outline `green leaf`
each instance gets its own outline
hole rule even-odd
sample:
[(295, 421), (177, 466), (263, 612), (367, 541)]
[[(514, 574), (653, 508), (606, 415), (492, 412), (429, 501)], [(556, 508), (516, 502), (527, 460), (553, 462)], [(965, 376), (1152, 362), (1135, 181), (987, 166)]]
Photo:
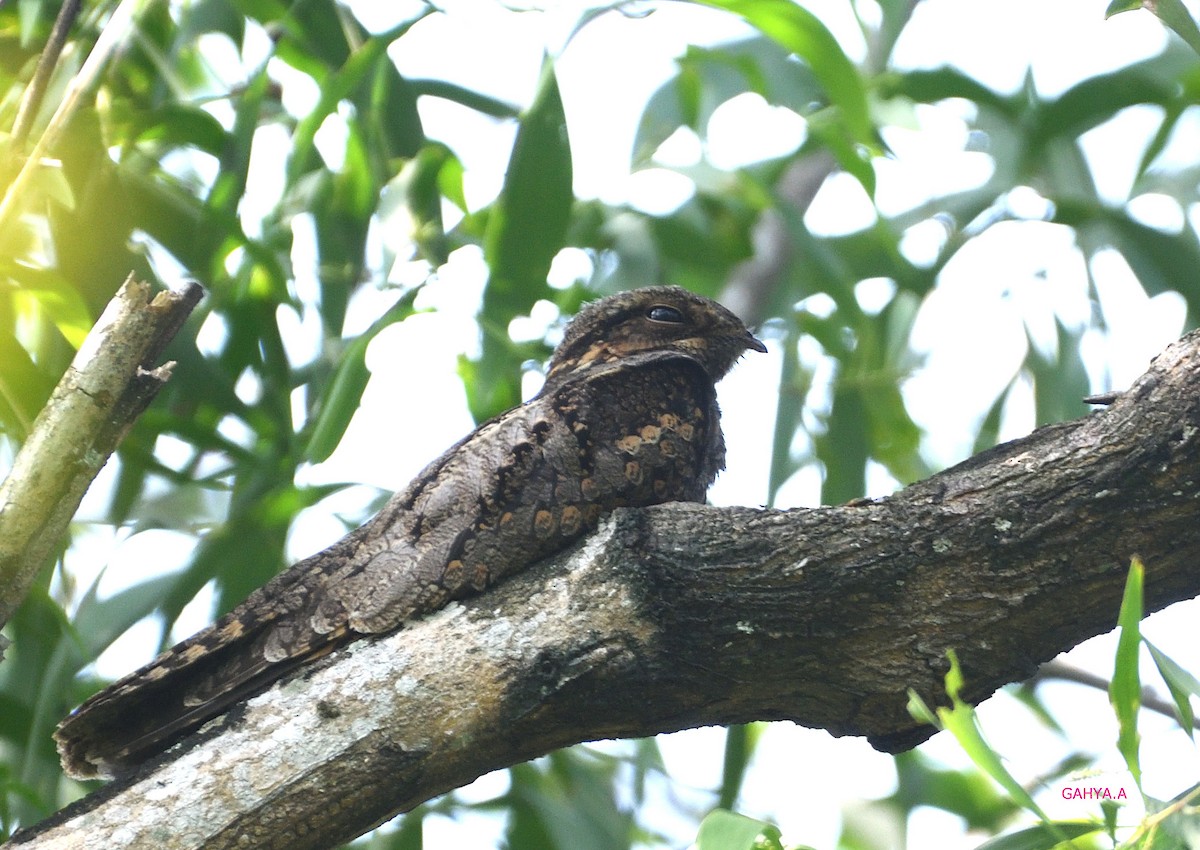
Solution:
[(1139, 10), (1143, 7), (1142, 0), (1112, 0), (1105, 13), (1106, 19), (1123, 12)]
[(769, 823), (722, 809), (714, 809), (701, 821), (696, 842), (697, 850), (753, 850), (760, 835), (778, 840), (780, 834), (778, 828)]
[[(319, 41), (331, 43), (326, 50), (329, 67), (311, 64), (311, 56), (301, 53), (305, 60), (305, 69), (320, 85), (320, 97), (314, 109), (298, 123), (293, 135), (293, 153), (288, 164), (288, 182), (292, 185), (301, 175), (320, 167), (314, 137), (327, 117), (335, 112), (342, 100), (353, 100), (377, 131), (376, 138), (386, 143), (388, 156), (413, 156), (424, 138), (416, 108), (416, 97), (396, 70), (387, 52), (389, 46), (433, 10), (425, 9), (413, 18), (378, 36), (363, 37), (361, 43), (350, 53), (344, 39), (333, 39), (321, 31)], [(327, 4), (310, 2), (301, 5), (317, 9)], [(331, 8), (325, 13), (336, 16), (336, 10)], [(309, 37), (317, 38), (318, 28)], [(333, 31), (342, 32), (339, 25)]]
[(1177, 82), (1157, 77), (1147, 70), (1126, 68), (1119, 72), (1094, 76), (1083, 80), (1052, 101), (1037, 103), (1034, 110), (1035, 124), (1029, 128), (1027, 143), (1031, 148), (1037, 148), (1047, 144), (1050, 139), (1058, 138), (1073, 141), (1080, 135), (1110, 120), (1120, 111), (1131, 106), (1150, 104), (1166, 107), (1178, 98)]
[[(950, 668), (945, 677), (945, 689), (953, 708), (937, 708), (937, 717), (942, 728), (949, 731), (976, 766), (1004, 788), (1019, 805), (1036, 815), (1052, 833), (1058, 829), (1023, 787), (1004, 766), (1000, 756), (985, 740), (974, 709), (962, 700), (959, 695), (964, 683), (964, 678), (955, 653), (951, 649), (948, 653)], [(1059, 835), (1059, 841), (1067, 840), (1065, 835)]]
[(514, 317), (527, 314), (536, 301), (551, 294), (546, 280), (552, 260), (564, 244), (574, 196), (572, 160), (565, 115), (551, 59), (546, 56), (534, 101), (521, 119), (502, 190), (489, 215), (483, 245), (489, 271), (480, 320), (483, 331), (481, 359), (463, 364), (469, 407), (478, 421), (520, 402), (520, 366), (525, 354), (508, 339), (507, 326)]
[(170, 252), (193, 274), (203, 278), (206, 285), (211, 285), (212, 278), (207, 274), (217, 246), (245, 241), (245, 236), (236, 217), (223, 210), (205, 205), (186, 184), (161, 175), (144, 174), (127, 168), (122, 175), (122, 188), (131, 209), (135, 210), (146, 232)]
[(532, 304), (531, 295), (544, 291), (546, 277), (552, 260), (562, 246), (573, 196), (572, 185), (573, 176), (571, 152), (564, 110), (551, 60), (546, 57), (534, 102), (521, 119), (500, 197), (489, 219), (484, 241), (484, 252), (491, 272), (488, 283), (488, 295), (493, 305), (503, 305), (513, 317)]
[(228, 36), (234, 44), (241, 45), (245, 36), (246, 20), (231, 0), (198, 0), (176, 10), (180, 16), (179, 39), (186, 44), (193, 44), (200, 35), (211, 32), (222, 33)]
[(1200, 264), (1200, 243), (1193, 229), (1186, 227), (1179, 233), (1167, 233), (1134, 220), (1122, 210), (1076, 202), (1061, 198), (1053, 198), (1055, 205), (1054, 221), (1074, 227), (1086, 237), (1093, 237), (1098, 243), (1110, 245), (1122, 254), (1148, 295), (1152, 296), (1169, 291), (1179, 291), (1188, 303), (1188, 324), (1195, 325), (1200, 317), (1200, 287), (1193, 272)]
[[(147, 580), (105, 599), (97, 598), (95, 585), (88, 591), (73, 620), (73, 624), (82, 642), (83, 654), (81, 661), (90, 662), (100, 655), (104, 650), (133, 625), (159, 608), (173, 590), (180, 577), (177, 572)], [(71, 672), (80, 668), (76, 663)]]
[(1178, 35), (1195, 51), (1200, 55), (1200, 31), (1185, 5), (1179, 0), (1143, 0), (1142, 6), (1149, 10)]
[(933, 103), (950, 98), (962, 98), (1000, 115), (1016, 118), (1016, 109), (1012, 101), (959, 70), (949, 67), (933, 69), (921, 69), (890, 75), (881, 81), (885, 94), (899, 94), (921, 103)]
[(795, 323), (790, 323), (781, 347), (783, 360), (778, 388), (778, 404), (772, 436), (771, 464), (769, 474), (767, 507), (774, 507), (779, 490), (799, 467), (802, 460), (792, 457), (791, 446), (803, 422), (802, 416), (813, 378), (812, 370), (801, 367), (798, 342), (801, 332)]
[(812, 132), (827, 146), (845, 170), (859, 180), (870, 196), (874, 195), (874, 171), (864, 152), (878, 148), (877, 135), (870, 117), (865, 84), (858, 70), (834, 37), (815, 15), (791, 0), (696, 0), (700, 3), (729, 11), (742, 17), (753, 26), (795, 54), (809, 65), (837, 112), (829, 116), (815, 115), (809, 120)]
[(1141, 774), (1139, 754), (1140, 738), (1137, 727), (1137, 718), (1141, 703), (1141, 687), (1138, 658), (1140, 643), (1140, 624), (1143, 614), (1144, 565), (1136, 556), (1132, 561), (1118, 618), (1119, 633), (1114, 673), (1110, 683), (1109, 694), (1119, 726), (1117, 745), (1137, 785), (1141, 789)]
[(841, 48), (836, 39), (814, 14), (790, 0), (698, 0), (704, 4), (729, 11), (742, 17), (753, 26), (795, 54), (809, 65), (832, 103), (838, 107), (851, 139), (859, 144), (875, 144), (875, 134), (869, 115), (865, 85), (856, 67)]
[(737, 802), (749, 764), (765, 725), (757, 723), (733, 725), (727, 728), (721, 781), (717, 804), (719, 809), (731, 809)]
[(1083, 837), (1103, 830), (1103, 824), (1089, 821), (1053, 821), (1033, 826), (989, 840), (978, 846), (977, 850), (1050, 850), (1060, 845), (1065, 841)]
[[(389, 247), (409, 252), (411, 244), (416, 244), (419, 254), (435, 267), (446, 262), (451, 247), (444, 229), (442, 214), (442, 199), (450, 201), (466, 214), (467, 208), (463, 187), (463, 168), (460, 161), (449, 148), (439, 143), (426, 143), (415, 157), (406, 162), (399, 172), (382, 190), (378, 212)], [(389, 255), (388, 268), (394, 257)]]
[(1200, 680), (1163, 653), (1143, 637), (1143, 642), (1149, 651), (1174, 700), (1176, 707), (1176, 716), (1181, 727), (1190, 737), (1194, 737), (1194, 713), (1190, 701), (1191, 696), (1200, 696)]
[(4, 365), (0, 372), (0, 429), (23, 442), (36, 417), (53, 390), (55, 381), (36, 364), (28, 352), (8, 330), (0, 330), (0, 360)]
[(34, 585), (5, 627), (13, 643), (0, 673), (0, 692), (20, 706), (14, 727), (8, 717), (4, 723), (5, 763), (12, 767), (14, 776), (29, 793), (24, 799), (11, 799), (17, 818), (26, 823), (36, 822), (53, 811), (57, 784), (61, 775), (50, 736), (56, 723), (70, 706), (64, 692), (75, 670), (68, 662), (74, 647), (63, 611), (47, 594), (44, 586)]
[(1029, 343), (1025, 366), (1031, 373), (1034, 379), (1035, 401), (1035, 420), (1037, 425), (1065, 421), (1085, 415), (1089, 408), (1081, 401), (1088, 391), (1088, 376), (1080, 354), (1080, 342), (1084, 330), (1070, 330), (1055, 318), (1057, 356), (1046, 356), (1038, 349), (1027, 329)]
[(1147, 176), (1153, 181), (1162, 175), (1151, 172), (1151, 166), (1175, 136), (1175, 132), (1186, 110), (1185, 106), (1178, 103), (1171, 103), (1164, 106), (1162, 119), (1154, 136), (1147, 145), (1140, 159), (1136, 173), (1138, 178), (1131, 193), (1137, 194), (1141, 186), (1145, 184)]
[(632, 814), (617, 804), (613, 782), (618, 764), (614, 760), (599, 757), (582, 746), (555, 752), (537, 762), (518, 765), (511, 769), (512, 785), (502, 801), (508, 805), (509, 819), (504, 846), (512, 848), (544, 848), (558, 850), (605, 850), (631, 846), (635, 827)]
[(632, 161), (635, 165), (645, 165), (661, 144), (681, 126), (688, 126), (703, 136), (712, 115), (719, 106), (736, 96), (748, 92), (758, 93), (769, 103), (787, 107), (802, 115), (811, 112), (815, 103), (819, 108), (825, 96), (810, 68), (792, 60), (790, 53), (773, 39), (759, 36), (710, 48), (692, 46), (677, 60), (678, 72), (651, 96), (642, 114), (633, 144)]
[(62, 205), (65, 209), (72, 210), (77, 209), (75, 193), (62, 167), (43, 167), (36, 171), (29, 184), (29, 191), (34, 192), (38, 195)]
[(832, 406), (826, 425), (826, 431), (815, 439), (816, 452), (824, 467), (821, 495), (822, 504), (842, 504), (865, 495), (867, 463), (872, 453), (868, 431), (871, 420), (868, 404), (855, 377), (847, 374), (847, 364), (841, 363), (834, 381)]
[[(93, 324), (93, 317), (78, 289), (52, 271), (29, 268), (19, 272), (24, 281), (16, 292), (17, 313), (28, 313), (30, 319), (40, 308), (72, 347), (77, 350), (82, 344)], [(29, 298), (29, 304), (23, 307), (20, 302)], [(28, 309), (35, 304), (37, 309)]]
[[(876, 54), (871, 63), (871, 67), (876, 68), (886, 67), (890, 62), (893, 48), (908, 24), (915, 8), (909, 0), (880, 0), (879, 6), (883, 16), (875, 34), (878, 46), (872, 50)], [(857, 7), (856, 15), (860, 13)]]
[(941, 768), (917, 749), (896, 756), (897, 790), (884, 801), (907, 817), (916, 809), (922, 806), (934, 807), (962, 818), (968, 829), (985, 831), (992, 835), (1011, 822), (1019, 807), (997, 785), (981, 772), (970, 767), (960, 770)]
[(317, 272), (320, 287), (323, 325), (329, 335), (340, 335), (350, 295), (366, 276), (365, 242), (379, 198), (382, 173), (372, 165), (366, 146), (362, 121), (348, 121), (344, 159), (341, 168), (335, 172), (323, 168), (309, 175), (320, 202), (312, 207), (319, 262)]
[(1102, 799), (1100, 803), (1104, 824), (1104, 829), (1106, 834), (1112, 842), (1115, 847), (1117, 843), (1116, 838), (1116, 833), (1119, 823), (1118, 819), (1123, 807), (1117, 801), (1110, 799)]
[[(359, 110), (359, 120), (370, 126), (372, 139), (371, 149), (378, 158), (377, 167), (384, 170), (393, 158), (415, 156), (425, 141), (424, 129), (417, 107), (417, 94), (398, 72), (392, 59), (385, 51), (377, 57), (373, 70), (357, 93), (355, 102)], [(409, 28), (408, 24), (380, 38), (386, 43), (392, 41)]]
[(22, 47), (29, 47), (34, 41), (41, 18), (48, 4), (43, 0), (18, 0), (17, 7), (19, 25), (20, 43)]
[(346, 61), (351, 50), (350, 39), (357, 41), (365, 35), (363, 29), (352, 16), (342, 13), (335, 0), (309, 0), (290, 5), (287, 15), (281, 18), (277, 48), (280, 57), (301, 71), (311, 74), (319, 84), (325, 83), (323, 71), (339, 67)]
[(1200, 801), (1200, 784), (1195, 784), (1181, 791), (1165, 802), (1146, 797), (1147, 818), (1142, 825), (1146, 837), (1139, 843), (1131, 845), (1143, 850), (1194, 850), (1200, 840), (1200, 809), (1197, 805)]
[(911, 717), (919, 721), (934, 726), (940, 730), (944, 729), (937, 714), (914, 689), (909, 688), (906, 708)]
[(134, 112), (131, 116), (137, 123), (133, 129), (139, 142), (155, 141), (165, 146), (190, 146), (215, 156), (220, 156), (227, 142), (227, 134), (219, 121), (207, 112), (194, 106), (175, 103), (170, 103), (151, 113)]
[(510, 103), (447, 81), (430, 79), (412, 79), (407, 82), (414, 95), (426, 95), (446, 99), (494, 118), (508, 119), (519, 118), (521, 109)]
[(222, 216), (235, 217), (237, 204), (244, 195), (254, 135), (257, 130), (263, 104), (269, 93), (272, 83), (264, 68), (250, 79), (235, 102), (235, 121), (220, 155), (220, 171), (205, 200), (208, 206)]

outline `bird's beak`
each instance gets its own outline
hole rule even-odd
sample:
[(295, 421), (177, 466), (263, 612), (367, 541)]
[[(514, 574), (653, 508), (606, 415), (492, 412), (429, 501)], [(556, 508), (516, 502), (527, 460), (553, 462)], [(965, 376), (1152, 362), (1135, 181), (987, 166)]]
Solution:
[(765, 344), (754, 336), (753, 333), (747, 330), (746, 335), (745, 345), (747, 349), (751, 349), (763, 353), (767, 353), (767, 348)]

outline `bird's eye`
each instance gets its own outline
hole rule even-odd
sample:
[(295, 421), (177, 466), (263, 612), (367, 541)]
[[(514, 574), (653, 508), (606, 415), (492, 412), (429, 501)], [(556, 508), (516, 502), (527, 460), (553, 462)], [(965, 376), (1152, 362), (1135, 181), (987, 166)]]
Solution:
[(682, 324), (684, 320), (682, 313), (677, 309), (673, 307), (662, 305), (657, 305), (650, 308), (647, 313), (647, 317), (652, 321), (665, 323)]

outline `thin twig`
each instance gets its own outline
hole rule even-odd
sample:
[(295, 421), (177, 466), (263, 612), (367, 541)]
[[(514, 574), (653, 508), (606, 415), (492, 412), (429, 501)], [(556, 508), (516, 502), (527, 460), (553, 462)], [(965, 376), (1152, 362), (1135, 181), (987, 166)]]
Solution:
[(43, 100), (53, 69), (57, 65), (65, 46), (68, 34), (81, 9), (81, 0), (66, 0), (60, 8), (46, 45), (40, 56), (33, 76), (22, 97), (11, 133), (11, 149), (15, 152), (23, 148), (26, 137)]
[[(1111, 684), (1109, 680), (1101, 676), (1059, 661), (1051, 661), (1041, 666), (1035, 676), (1028, 680), (1026, 684), (1033, 686), (1052, 680), (1068, 681), (1107, 692)], [(1174, 719), (1179, 719), (1174, 703), (1163, 698), (1150, 688), (1143, 688), (1140, 699), (1141, 704), (1144, 708)], [(1193, 719), (1193, 728), (1200, 729), (1200, 717)]]

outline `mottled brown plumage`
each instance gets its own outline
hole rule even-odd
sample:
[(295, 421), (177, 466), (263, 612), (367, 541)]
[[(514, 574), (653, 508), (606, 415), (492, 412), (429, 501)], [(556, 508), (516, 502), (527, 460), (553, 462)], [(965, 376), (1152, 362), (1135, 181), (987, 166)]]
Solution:
[(290, 670), (355, 638), (386, 633), (455, 599), (470, 595), (565, 547), (596, 527), (601, 516), (615, 507), (702, 500), (725, 459), (714, 385), (747, 349), (766, 350), (734, 315), (716, 303), (676, 287), (653, 287), (610, 296), (586, 306), (571, 323), (550, 362), (545, 386), (534, 399), (485, 423), (428, 466), (374, 518), (330, 548), (292, 566), (214, 624), (88, 700), (55, 732), (66, 771), (78, 777), (110, 774), (144, 760), (246, 696), (262, 690)]

